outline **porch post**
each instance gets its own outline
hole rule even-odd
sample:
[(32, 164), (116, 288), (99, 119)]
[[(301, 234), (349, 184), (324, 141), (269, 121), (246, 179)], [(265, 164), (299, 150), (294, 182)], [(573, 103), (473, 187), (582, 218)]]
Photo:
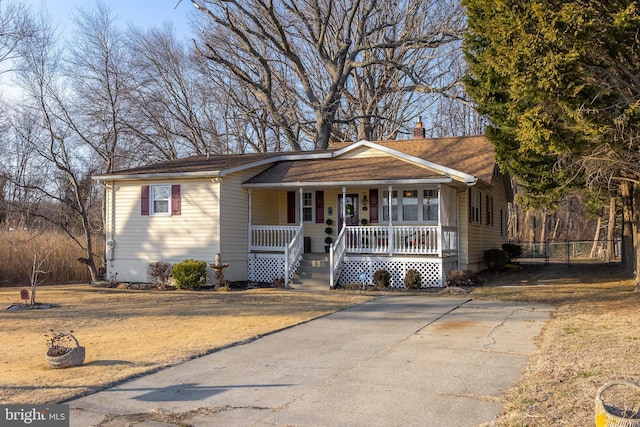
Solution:
[[(443, 213), (445, 209), (445, 204), (447, 209), (452, 210), (449, 206), (450, 200), (444, 201), (444, 198), (442, 189), (442, 185), (438, 185), (437, 189), (438, 191), (438, 229), (437, 234), (438, 238), (436, 242), (438, 246), (438, 257), (442, 259), (443, 255), (443, 246), (444, 242), (443, 225), (442, 218), (443, 220)], [(447, 215), (447, 223), (451, 222)], [(456, 205), (457, 203), (457, 194), (456, 196)], [(457, 208), (456, 210), (456, 218), (457, 216)]]
[(250, 187), (248, 190), (248, 244), (247, 248), (249, 253), (251, 251), (252, 243), (252, 190)]
[(393, 186), (389, 184), (388, 191), (388, 230), (388, 244), (389, 256), (393, 255), (394, 249), (394, 242), (393, 244), (394, 238), (393, 232), (392, 213), (392, 192)]
[(299, 224), (297, 225), (302, 225), (303, 223), (303, 187), (299, 188)]
[[(342, 221), (343, 227), (346, 227), (346, 186), (342, 186)], [(338, 230), (338, 235), (340, 231), (341, 230)]]

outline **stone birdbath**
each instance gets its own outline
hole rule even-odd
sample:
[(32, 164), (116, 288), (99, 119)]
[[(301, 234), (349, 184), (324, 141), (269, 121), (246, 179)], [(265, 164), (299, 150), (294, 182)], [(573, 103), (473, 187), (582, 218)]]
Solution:
[(228, 264), (230, 263), (221, 261), (221, 254), (217, 253), (214, 259), (214, 263), (210, 264), (209, 263), (209, 267), (213, 269), (215, 273), (214, 274), (215, 287), (217, 288), (224, 285), (224, 279), (223, 270), (230, 265)]

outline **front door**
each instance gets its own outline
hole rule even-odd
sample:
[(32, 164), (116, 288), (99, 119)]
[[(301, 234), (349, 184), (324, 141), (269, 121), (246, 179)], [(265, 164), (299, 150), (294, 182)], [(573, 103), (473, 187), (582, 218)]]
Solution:
[[(346, 226), (359, 226), (359, 194), (346, 194)], [(339, 195), (338, 205), (339, 225), (339, 230), (342, 230), (342, 225), (345, 220), (343, 217), (343, 196)]]

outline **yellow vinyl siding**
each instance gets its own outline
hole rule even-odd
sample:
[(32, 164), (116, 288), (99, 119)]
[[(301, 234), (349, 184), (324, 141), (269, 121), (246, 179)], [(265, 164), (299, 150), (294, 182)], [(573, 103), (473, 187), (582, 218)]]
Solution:
[[(217, 185), (208, 180), (182, 180), (173, 182), (161, 181), (144, 181), (122, 182), (117, 184), (116, 198), (117, 214), (115, 221), (116, 254), (118, 258), (152, 260), (171, 260), (175, 262), (188, 258), (212, 260), (211, 248), (219, 246), (218, 235), (218, 222), (210, 219), (218, 217), (218, 194)], [(167, 184), (180, 184), (181, 188), (181, 214), (168, 216), (150, 215), (140, 215), (140, 197), (142, 185)]]
[[(280, 210), (279, 201), (282, 191), (262, 189), (252, 189), (252, 223), (255, 225), (275, 225), (280, 223), (279, 218), (279, 212)], [(285, 210), (286, 208), (286, 197), (285, 199)]]
[[(501, 236), (500, 210), (507, 212), (508, 206), (503, 179), (493, 179), (491, 186), (484, 185), (471, 187), (474, 191), (480, 191), (482, 198), (480, 213), (481, 223), (470, 223), (469, 216), (469, 189), (463, 195), (464, 200), (460, 200), (462, 207), (460, 217), (460, 238), (466, 248), (461, 248), (461, 256), (460, 261), (462, 269), (469, 269), (473, 271), (479, 271), (485, 268), (483, 257), (483, 251), (490, 249), (501, 249), (502, 244), (508, 242), (508, 236)], [(486, 195), (493, 197), (493, 225), (487, 225)]]
[[(265, 169), (264, 165), (225, 176), (222, 178), (221, 193), (222, 204), (220, 212), (219, 250), (223, 260), (229, 262), (229, 267), (224, 270), (225, 279), (233, 281), (238, 280), (246, 280), (247, 273), (248, 239), (248, 224), (249, 220), (248, 213), (248, 190), (241, 186), (243, 182)], [(257, 215), (266, 219), (270, 214), (266, 211)], [(257, 202), (252, 199), (252, 204), (255, 208)], [(254, 190), (252, 196), (261, 191)], [(271, 203), (266, 203), (267, 209)], [(268, 200), (268, 194), (265, 200)]]
[[(114, 256), (112, 260), (107, 260), (107, 279), (117, 279), (117, 274), (129, 281), (145, 281), (148, 263), (161, 261), (174, 264), (188, 258), (198, 259), (211, 262), (219, 245), (219, 226), (217, 221), (219, 209), (219, 196), (218, 185), (208, 179), (128, 181), (115, 182), (113, 189), (107, 188), (107, 240), (114, 240)], [(180, 184), (181, 210), (180, 215), (163, 216), (162, 215), (141, 215), (141, 190), (143, 186), (157, 184)]]

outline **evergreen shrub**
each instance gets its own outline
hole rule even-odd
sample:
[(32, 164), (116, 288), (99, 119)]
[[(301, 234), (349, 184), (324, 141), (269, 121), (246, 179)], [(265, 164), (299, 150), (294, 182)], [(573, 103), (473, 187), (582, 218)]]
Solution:
[(173, 275), (176, 287), (180, 289), (195, 289), (206, 282), (206, 261), (188, 259), (173, 265)]

